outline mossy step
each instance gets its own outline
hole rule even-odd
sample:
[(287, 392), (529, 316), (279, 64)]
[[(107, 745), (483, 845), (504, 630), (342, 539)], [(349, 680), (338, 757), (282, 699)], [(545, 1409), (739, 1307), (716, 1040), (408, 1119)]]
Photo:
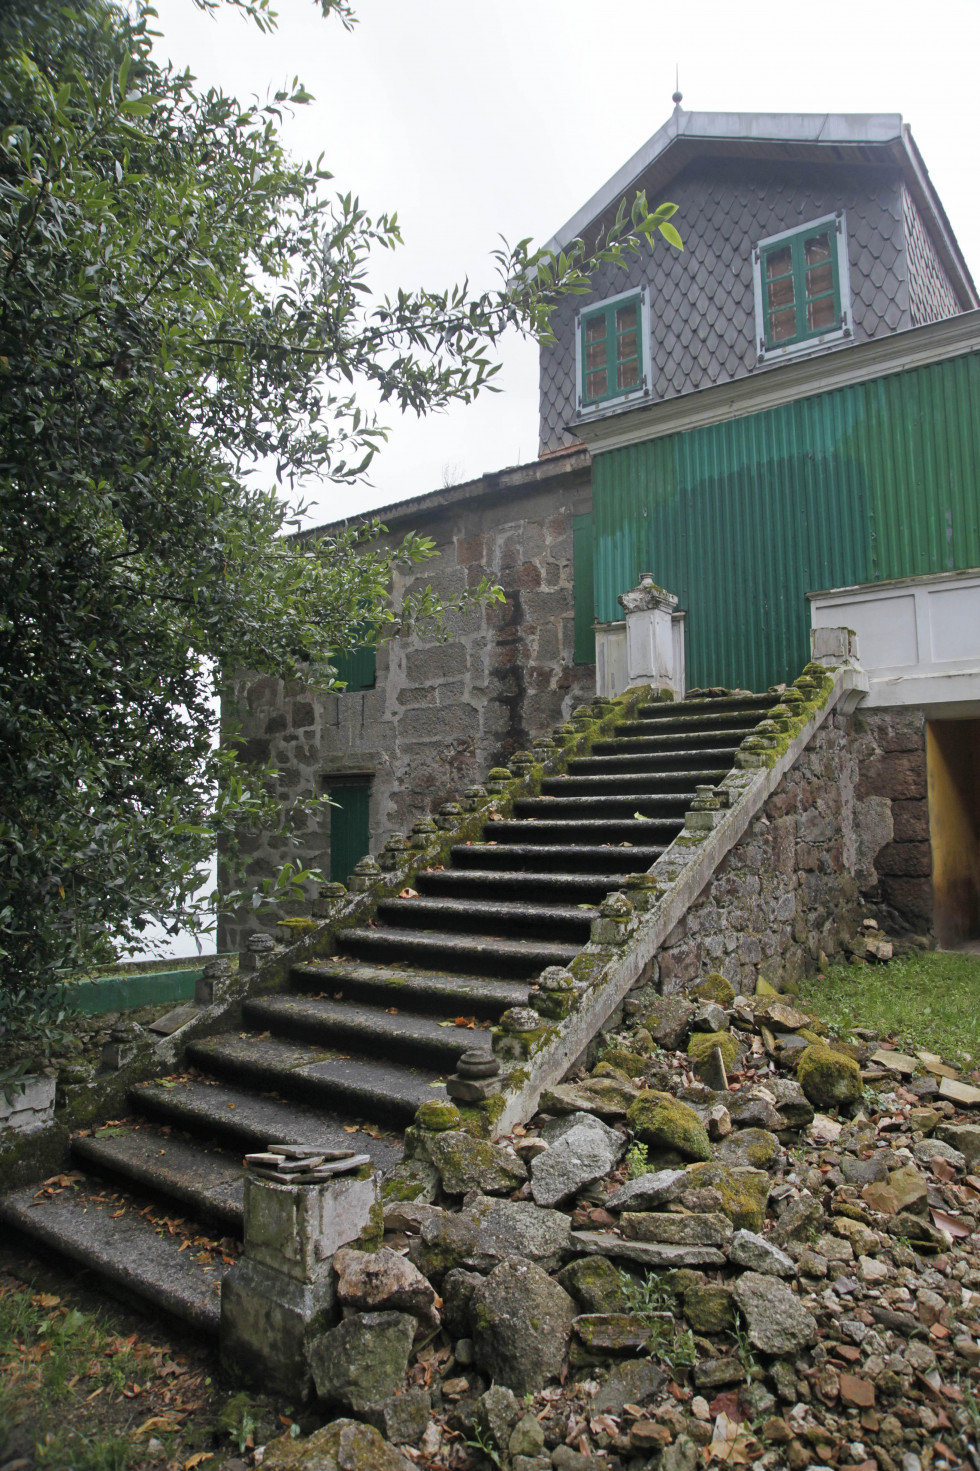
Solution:
[(245, 1089), (184, 1076), (164, 1083), (155, 1082), (136, 1086), (130, 1093), (131, 1105), (150, 1118), (183, 1130), (202, 1139), (219, 1141), (227, 1149), (244, 1153), (263, 1149), (273, 1143), (299, 1143), (327, 1149), (353, 1149), (370, 1154), (377, 1169), (386, 1170), (401, 1158), (401, 1146), (390, 1138), (376, 1139), (362, 1131), (348, 1132), (344, 1125), (354, 1121), (290, 1099), (258, 1095)]
[(284, 1095), (350, 1115), (409, 1122), (421, 1102), (447, 1096), (437, 1069), (420, 1065), (418, 1069), (389, 1062), (376, 1062), (363, 1058), (329, 1054), (325, 1049), (291, 1043), (277, 1038), (246, 1035), (232, 1035), (202, 1039), (188, 1045), (188, 1060), (204, 1071)]
[(453, 868), (497, 868), (520, 871), (571, 874), (607, 871), (614, 874), (646, 872), (665, 851), (666, 844), (639, 844), (628, 847), (573, 845), (527, 844), (497, 841), (490, 843), (459, 845), (451, 850)]
[(582, 843), (591, 846), (624, 843), (649, 845), (652, 839), (662, 838), (667, 845), (683, 828), (683, 820), (677, 817), (659, 818), (645, 819), (582, 819), (574, 820), (540, 819), (504, 820), (487, 826), (483, 832), (491, 831), (496, 842), (563, 844), (571, 846)]
[(174, 1202), (200, 1220), (213, 1223), (226, 1233), (241, 1234), (244, 1166), (241, 1154), (234, 1154), (166, 1132), (149, 1122), (122, 1134), (72, 1139), (71, 1155), (86, 1171), (124, 1182), (129, 1187)]
[(293, 989), (300, 991), (328, 990), (335, 999), (355, 1001), (368, 1000), (437, 1013), (441, 1016), (465, 1014), (493, 1020), (506, 1008), (528, 1004), (528, 986), (519, 982), (499, 981), (481, 977), (465, 978), (436, 971), (338, 961), (331, 963), (305, 963), (293, 967), (289, 977)]
[(550, 872), (526, 873), (514, 870), (469, 869), (451, 870), (418, 876), (416, 883), (425, 894), (492, 899), (496, 897), (522, 899), (540, 902), (560, 900), (565, 903), (599, 905), (610, 891), (621, 887), (629, 877), (628, 872), (588, 873), (560, 873)]
[(639, 772), (626, 770), (618, 772), (571, 773), (567, 776), (547, 779), (542, 782), (542, 796), (552, 796), (564, 798), (598, 798), (601, 803), (609, 796), (662, 795), (674, 793), (691, 794), (698, 785), (715, 784), (721, 781), (731, 768), (730, 763), (724, 766), (701, 768), (690, 770)]
[(779, 696), (767, 692), (760, 694), (642, 704), (637, 712), (640, 718), (653, 721), (668, 721), (692, 718), (710, 718), (720, 715), (755, 714), (757, 719), (759, 710), (768, 710), (778, 702)]
[(550, 795), (518, 800), (514, 805), (514, 816), (519, 820), (525, 818), (532, 820), (574, 820), (611, 819), (630, 816), (636, 810), (643, 811), (645, 815), (660, 817), (683, 817), (696, 795), (693, 785), (687, 789), (664, 793), (635, 792), (627, 794), (600, 791), (593, 794), (560, 796)]
[[(738, 748), (737, 742), (727, 745), (716, 745), (695, 749), (683, 742), (677, 750), (659, 749), (646, 752), (636, 748), (637, 741), (608, 741), (596, 743), (592, 756), (577, 758), (568, 763), (568, 771), (571, 778), (590, 775), (612, 775), (631, 772), (643, 774), (656, 773), (686, 774), (694, 785), (700, 784), (706, 772), (721, 771), (726, 774), (732, 767)], [(613, 748), (614, 754), (596, 754), (602, 749)]]
[(198, 1261), (195, 1251), (181, 1250), (185, 1237), (160, 1231), (132, 1205), (119, 1215), (120, 1203), (105, 1199), (105, 1186), (97, 1180), (86, 1179), (47, 1198), (36, 1199), (34, 1186), (0, 1198), (0, 1218), (8, 1228), (23, 1233), (34, 1248), (40, 1245), (94, 1273), (112, 1292), (147, 1303), (212, 1338), (218, 1335), (220, 1316), (220, 1282), (227, 1268), (219, 1256), (209, 1255), (206, 1262)]
[(419, 897), (381, 902), (377, 908), (377, 917), (381, 924), (395, 928), (436, 929), (470, 935), (498, 936), (586, 943), (589, 938), (591, 922), (597, 912), (593, 909), (561, 904), (443, 897)]
[(638, 753), (649, 755), (664, 753), (693, 753), (698, 756), (721, 745), (738, 748), (746, 733), (755, 726), (692, 731), (684, 730), (651, 734), (649, 723), (630, 721), (617, 724), (612, 738), (596, 742), (593, 748), (593, 756)]
[(380, 928), (347, 929), (340, 939), (346, 953), (356, 958), (391, 961), (404, 960), (430, 968), (442, 963), (450, 970), (471, 975), (485, 975), (501, 979), (533, 979), (548, 965), (569, 965), (582, 947), (578, 944), (508, 939), (500, 937), (468, 936), (450, 932), (399, 930)]
[(669, 721), (644, 720), (636, 715), (630, 720), (621, 722), (614, 726), (614, 736), (641, 736), (665, 740), (682, 736), (706, 739), (729, 738), (733, 735), (743, 735), (755, 727), (764, 716), (764, 712), (753, 711), (742, 715), (728, 713), (709, 718), (688, 717)]
[(473, 1032), (465, 1027), (444, 1026), (432, 1017), (414, 1015), (400, 1007), (394, 1015), (382, 1008), (296, 995), (282, 995), (246, 1000), (242, 1008), (246, 1023), (257, 1030), (269, 1030), (274, 1035), (304, 1039), (330, 1047), (366, 1053), (372, 1057), (397, 1059), (408, 1056), (418, 1065), (430, 1065), (438, 1071), (453, 1072), (460, 1053), (473, 1044)]

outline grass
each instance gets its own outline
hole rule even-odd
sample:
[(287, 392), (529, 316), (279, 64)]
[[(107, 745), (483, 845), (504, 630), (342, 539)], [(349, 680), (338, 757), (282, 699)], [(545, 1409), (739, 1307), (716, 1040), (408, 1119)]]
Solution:
[(844, 1037), (856, 1026), (871, 1028), (880, 1036), (892, 1038), (900, 1047), (926, 1049), (957, 1065), (980, 1064), (980, 956), (948, 951), (918, 952), (883, 965), (861, 964), (831, 967), (801, 984), (802, 999)]
[(112, 1306), (96, 1306), (90, 1294), (67, 1288), (59, 1282), (26, 1280), (9, 1269), (0, 1271), (0, 1460), (20, 1458), (42, 1471), (214, 1471), (231, 1455), (282, 1432), (291, 1419), (265, 1398), (232, 1393), (219, 1382), (208, 1353), (194, 1346), (175, 1345), (170, 1336)]

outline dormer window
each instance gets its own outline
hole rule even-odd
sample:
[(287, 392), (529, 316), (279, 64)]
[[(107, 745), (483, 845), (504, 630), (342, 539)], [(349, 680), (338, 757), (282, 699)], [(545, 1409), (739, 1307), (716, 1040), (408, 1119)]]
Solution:
[(842, 212), (762, 240), (754, 252), (755, 299), (759, 362), (793, 356), (839, 341), (850, 335), (850, 311), (846, 233)]
[(609, 298), (582, 311), (576, 319), (577, 352), (576, 356), (577, 400), (580, 414), (590, 414), (605, 408), (646, 397), (650, 380), (648, 290), (644, 288)]

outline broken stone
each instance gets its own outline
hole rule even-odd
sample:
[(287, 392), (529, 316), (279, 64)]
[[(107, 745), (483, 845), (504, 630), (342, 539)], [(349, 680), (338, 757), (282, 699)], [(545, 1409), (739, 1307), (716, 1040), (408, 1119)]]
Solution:
[(437, 1286), (452, 1267), (462, 1267), (486, 1273), (509, 1256), (517, 1255), (556, 1269), (569, 1242), (569, 1218), (558, 1211), (541, 1208), (530, 1202), (516, 1202), (477, 1197), (459, 1212), (437, 1211), (430, 1207), (430, 1214), (421, 1226), (419, 1237), (411, 1243), (410, 1256), (423, 1275)]
[(676, 1200), (690, 1184), (686, 1171), (666, 1169), (642, 1175), (628, 1182), (607, 1199), (606, 1205), (609, 1209), (618, 1211), (631, 1210), (638, 1211), (655, 1210)]
[(773, 1100), (761, 1090), (751, 1090), (747, 1093), (737, 1095), (728, 1105), (733, 1123), (740, 1129), (763, 1129), (773, 1133), (784, 1126), (784, 1121)]
[(633, 1359), (613, 1366), (593, 1399), (592, 1409), (597, 1413), (621, 1413), (624, 1404), (641, 1405), (658, 1394), (666, 1381), (666, 1374), (650, 1359)]
[(475, 1189), (486, 1195), (509, 1194), (527, 1180), (527, 1168), (512, 1149), (498, 1144), (476, 1139), (463, 1130), (456, 1129), (423, 1136), (416, 1144), (416, 1158), (420, 1155), (429, 1161), (439, 1172), (444, 1190), (451, 1195), (463, 1195)]
[(729, 1019), (723, 1007), (714, 1002), (709, 1001), (703, 1003), (691, 1021), (691, 1029), (695, 1032), (721, 1033), (729, 1030)]
[(745, 1128), (734, 1133), (719, 1144), (716, 1153), (719, 1160), (732, 1166), (750, 1167), (756, 1169), (768, 1169), (779, 1156), (781, 1148), (778, 1138), (763, 1128)]
[(801, 1130), (812, 1124), (815, 1114), (813, 1106), (806, 1097), (798, 1081), (790, 1078), (774, 1078), (767, 1081), (766, 1086), (773, 1096), (776, 1107), (782, 1120), (781, 1127), (792, 1130)]
[(943, 1077), (939, 1085), (939, 1097), (964, 1107), (975, 1107), (980, 1106), (980, 1088), (951, 1079)]
[(337, 1296), (340, 1303), (364, 1312), (377, 1312), (387, 1310), (410, 1313), (438, 1327), (439, 1319), (434, 1307), (435, 1290), (416, 1268), (397, 1252), (383, 1246), (377, 1252), (365, 1252), (343, 1247), (333, 1258), (334, 1269), (337, 1274)]
[(310, 1353), (311, 1368), (319, 1397), (329, 1404), (342, 1406), (360, 1413), (369, 1405), (385, 1400), (402, 1387), (417, 1326), (415, 1317), (401, 1312), (377, 1312), (352, 1315), (312, 1341)]
[(816, 1342), (816, 1321), (786, 1284), (776, 1277), (750, 1271), (743, 1274), (734, 1285), (733, 1293), (737, 1306), (746, 1318), (748, 1336), (751, 1343), (762, 1352), (775, 1355), (793, 1355)]
[(630, 1241), (610, 1233), (572, 1231), (569, 1244), (574, 1251), (637, 1262), (650, 1268), (662, 1268), (706, 1266), (722, 1266), (726, 1262), (721, 1250), (711, 1247), (662, 1244)]
[(477, 1362), (488, 1375), (512, 1388), (517, 1395), (535, 1392), (559, 1372), (567, 1349), (576, 1308), (570, 1296), (535, 1263), (515, 1258), (498, 1265), (474, 1292), (472, 1301), (473, 1339)]
[(733, 1229), (727, 1217), (717, 1214), (699, 1214), (689, 1215), (649, 1212), (637, 1213), (627, 1212), (621, 1216), (620, 1223), (625, 1237), (632, 1240), (683, 1245), (723, 1246), (732, 1241)]
[(593, 1114), (602, 1119), (617, 1119), (625, 1117), (639, 1090), (624, 1082), (606, 1077), (588, 1079), (576, 1084), (560, 1084), (543, 1092), (539, 1102), (540, 1111), (553, 1115), (563, 1115), (582, 1112)]
[(972, 1170), (976, 1162), (980, 1157), (980, 1125), (940, 1123), (936, 1128), (936, 1138), (952, 1147), (963, 1155), (967, 1168)]
[(758, 1234), (741, 1229), (735, 1235), (729, 1250), (729, 1262), (739, 1267), (772, 1276), (789, 1277), (796, 1275), (796, 1266), (787, 1254)]
[(578, 1193), (583, 1188), (602, 1178), (616, 1166), (626, 1149), (626, 1141), (622, 1135), (588, 1113), (575, 1113), (551, 1122), (542, 1128), (542, 1137), (548, 1145), (548, 1150), (531, 1161), (531, 1189), (536, 1204), (546, 1207), (557, 1205)]
[(586, 1347), (597, 1353), (637, 1353), (647, 1347), (658, 1326), (673, 1326), (672, 1316), (668, 1313), (644, 1314), (597, 1314), (583, 1315), (574, 1319), (572, 1326), (574, 1332)]
[(803, 1195), (789, 1203), (777, 1222), (773, 1232), (773, 1240), (782, 1246), (791, 1241), (807, 1240), (813, 1236), (823, 1221), (823, 1212), (820, 1204), (812, 1195)]
[(643, 1090), (628, 1110), (627, 1119), (636, 1136), (644, 1143), (655, 1149), (675, 1151), (685, 1158), (697, 1161), (708, 1161), (712, 1156), (707, 1134), (695, 1111), (669, 1094)]
[(393, 1447), (387, 1444), (374, 1426), (347, 1419), (339, 1419), (307, 1436), (297, 1439), (288, 1433), (265, 1444), (262, 1464), (265, 1471), (338, 1471), (360, 1471), (368, 1466), (373, 1471), (413, 1471), (413, 1463)]
[(871, 1063), (904, 1077), (912, 1077), (917, 1073), (919, 1066), (919, 1060), (899, 1051), (880, 1048), (869, 1058)]
[[(719, 1047), (713, 1047), (709, 1053), (699, 1064), (698, 1071), (701, 1079), (714, 1093), (727, 1093), (729, 1086), (727, 1072), (723, 1055)], [(709, 1126), (709, 1135), (711, 1138), (711, 1131)]]
[(389, 1443), (417, 1446), (427, 1426), (431, 1412), (431, 1398), (428, 1390), (410, 1385), (403, 1393), (395, 1395), (375, 1405), (368, 1406), (364, 1412), (365, 1419), (379, 1431)]
[(938, 1157), (942, 1159), (954, 1169), (960, 1171), (966, 1169), (966, 1158), (958, 1149), (940, 1139), (925, 1139), (914, 1143), (912, 1152), (917, 1162), (926, 1168), (930, 1167), (933, 1160)]
[(776, 1033), (793, 1033), (810, 1026), (810, 1018), (803, 1013), (776, 1000), (766, 1008), (765, 1015), (767, 1023), (771, 1030)]
[(513, 1391), (505, 1385), (494, 1384), (480, 1396), (475, 1408), (474, 1417), (475, 1425), (491, 1443), (503, 1450), (507, 1449), (513, 1429), (521, 1418), (521, 1405)]
[(801, 1055), (797, 1068), (797, 1078), (808, 1100), (818, 1109), (844, 1107), (859, 1100), (863, 1091), (860, 1069), (854, 1060), (821, 1043), (811, 1045)]
[(627, 1311), (628, 1303), (620, 1273), (608, 1258), (597, 1256), (579, 1258), (568, 1265), (558, 1274), (556, 1280), (577, 1302), (588, 1313), (614, 1313)]
[(656, 1000), (653, 1008), (643, 1019), (645, 1026), (659, 1046), (669, 1051), (677, 1050), (685, 1040), (690, 1030), (691, 1021), (697, 1010), (696, 1005), (689, 1000), (679, 997), (661, 997)]
[(714, 1334), (728, 1331), (733, 1325), (735, 1318), (731, 1286), (711, 1283), (691, 1286), (683, 1295), (684, 1313), (691, 1328), (697, 1333)]
[(726, 1163), (714, 1162), (690, 1166), (686, 1172), (689, 1189), (713, 1188), (719, 1192), (721, 1199), (721, 1209), (735, 1227), (759, 1231), (764, 1221), (770, 1183), (769, 1175), (764, 1171), (753, 1168), (733, 1166)]

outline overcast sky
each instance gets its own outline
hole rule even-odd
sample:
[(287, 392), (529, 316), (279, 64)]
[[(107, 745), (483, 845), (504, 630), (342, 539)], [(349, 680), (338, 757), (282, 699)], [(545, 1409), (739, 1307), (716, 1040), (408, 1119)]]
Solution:
[[(186, 0), (157, 0), (161, 53), (191, 68), (202, 84), (261, 99), (297, 75), (317, 100), (285, 121), (282, 134), (295, 157), (323, 157), (341, 191), (353, 190), (369, 211), (398, 210), (406, 248), (379, 260), (373, 279), (381, 290), (421, 284), (443, 287), (466, 275), (479, 288), (494, 283), (489, 254), (501, 235), (544, 242), (668, 118), (677, 64), (685, 109), (709, 111), (900, 112), (911, 128), (972, 270), (980, 276), (980, 191), (977, 186), (977, 57), (980, 52), (980, 0), (827, 0), (805, 7), (737, 4), (729, 0), (622, 0), (606, 7), (579, 0), (357, 0), (359, 24), (349, 33), (309, 0), (280, 0), (278, 33), (265, 37), (231, 10), (211, 20)], [(503, 347), (502, 393), (422, 421), (396, 418), (364, 491), (324, 487), (314, 520), (330, 520), (536, 457), (537, 349), (514, 336)]]

